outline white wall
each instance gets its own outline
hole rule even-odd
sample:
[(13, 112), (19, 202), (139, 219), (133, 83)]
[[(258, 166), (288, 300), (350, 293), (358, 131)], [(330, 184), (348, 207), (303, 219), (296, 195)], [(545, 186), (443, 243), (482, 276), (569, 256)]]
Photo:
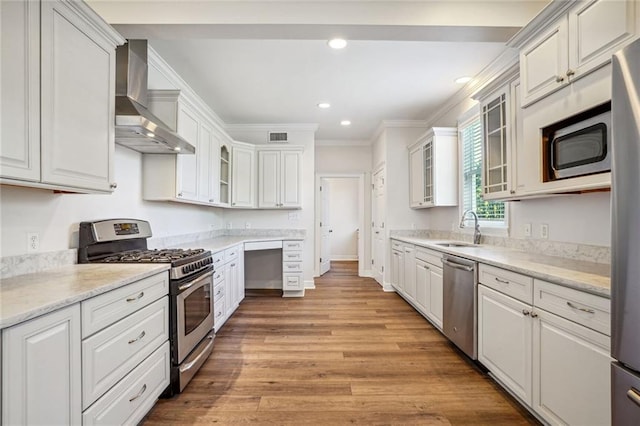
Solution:
[(141, 154), (116, 145), (115, 156), (115, 180), (119, 186), (112, 195), (86, 194), (55, 194), (51, 191), (45, 190), (6, 186), (0, 187), (1, 237), (0, 256), (20, 255), (26, 253), (26, 233), (31, 232), (40, 233), (40, 251), (45, 252), (76, 248), (78, 244), (78, 225), (80, 221), (113, 218), (133, 218), (149, 220), (154, 236), (166, 236), (202, 232), (223, 227), (221, 209), (166, 202), (147, 202), (142, 200)]
[(326, 181), (329, 187), (329, 197), (330, 211), (329, 215), (331, 234), (331, 260), (358, 260), (358, 230), (359, 226), (358, 203), (358, 199), (359, 191), (357, 178), (328, 178)]
[[(306, 237), (304, 251), (304, 279), (308, 286), (313, 281), (314, 269), (314, 251), (315, 243), (314, 228), (315, 206), (314, 198), (315, 172), (314, 131), (308, 130), (293, 130), (285, 127), (281, 128), (271, 128), (272, 131), (287, 131), (290, 145), (304, 146), (302, 165), (302, 209), (298, 210), (226, 210), (224, 216), (225, 225), (231, 223), (234, 228), (245, 228), (246, 223), (250, 223), (252, 229), (306, 229)], [(269, 128), (258, 125), (249, 125), (247, 126), (234, 126), (227, 131), (234, 140), (256, 144), (265, 144)], [(292, 215), (298, 217), (292, 219)]]

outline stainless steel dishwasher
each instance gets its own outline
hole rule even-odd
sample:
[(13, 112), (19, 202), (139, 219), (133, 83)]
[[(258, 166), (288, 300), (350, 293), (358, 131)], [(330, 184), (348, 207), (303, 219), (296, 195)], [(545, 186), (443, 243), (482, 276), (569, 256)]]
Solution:
[(444, 334), (459, 348), (473, 360), (477, 359), (477, 327), (476, 323), (477, 313), (477, 262), (455, 256), (444, 254), (443, 259), (443, 278), (444, 282), (443, 295), (443, 326)]

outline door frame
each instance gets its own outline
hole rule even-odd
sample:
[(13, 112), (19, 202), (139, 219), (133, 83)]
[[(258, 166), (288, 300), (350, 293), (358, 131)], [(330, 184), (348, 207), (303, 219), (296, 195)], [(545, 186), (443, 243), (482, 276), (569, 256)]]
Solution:
[(322, 178), (353, 178), (358, 179), (358, 222), (359, 226), (358, 251), (358, 276), (365, 276), (364, 253), (365, 248), (364, 245), (366, 232), (365, 223), (365, 173), (316, 173), (315, 178), (315, 225), (315, 245), (314, 276), (318, 278), (320, 269), (321, 237), (320, 220), (322, 216), (322, 206), (320, 190), (320, 183)]

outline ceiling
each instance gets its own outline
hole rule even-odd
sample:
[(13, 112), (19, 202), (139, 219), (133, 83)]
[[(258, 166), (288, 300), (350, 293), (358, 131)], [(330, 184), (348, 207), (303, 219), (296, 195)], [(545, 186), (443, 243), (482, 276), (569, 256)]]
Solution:
[[(316, 139), (328, 143), (362, 144), (370, 142), (382, 120), (425, 119), (462, 87), (453, 81), (460, 76), (474, 76), (505, 50), (505, 42), (543, 8), (548, 1), (509, 0), (489, 1), (472, 0), (422, 1), (345, 1), (315, 0), (280, 1), (266, 0), (184, 0), (180, 1), (154, 0), (90, 0), (89, 4), (127, 38), (147, 38), (152, 46), (227, 124), (318, 123)], [(340, 51), (327, 47), (327, 39), (337, 36), (348, 39), (348, 46)], [(331, 109), (318, 109), (319, 102), (330, 102)], [(351, 120), (351, 127), (340, 126), (340, 120)]]

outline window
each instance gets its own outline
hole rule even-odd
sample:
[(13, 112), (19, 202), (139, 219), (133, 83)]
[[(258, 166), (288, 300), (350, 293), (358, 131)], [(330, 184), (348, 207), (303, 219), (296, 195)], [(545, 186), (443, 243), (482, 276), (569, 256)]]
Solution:
[(461, 213), (470, 209), (476, 213), (483, 226), (506, 227), (505, 212), (505, 202), (486, 201), (482, 199), (482, 128), (480, 116), (476, 113), (470, 118), (458, 124), (461, 150), (461, 166), (462, 174), (461, 203), (462, 209)]

